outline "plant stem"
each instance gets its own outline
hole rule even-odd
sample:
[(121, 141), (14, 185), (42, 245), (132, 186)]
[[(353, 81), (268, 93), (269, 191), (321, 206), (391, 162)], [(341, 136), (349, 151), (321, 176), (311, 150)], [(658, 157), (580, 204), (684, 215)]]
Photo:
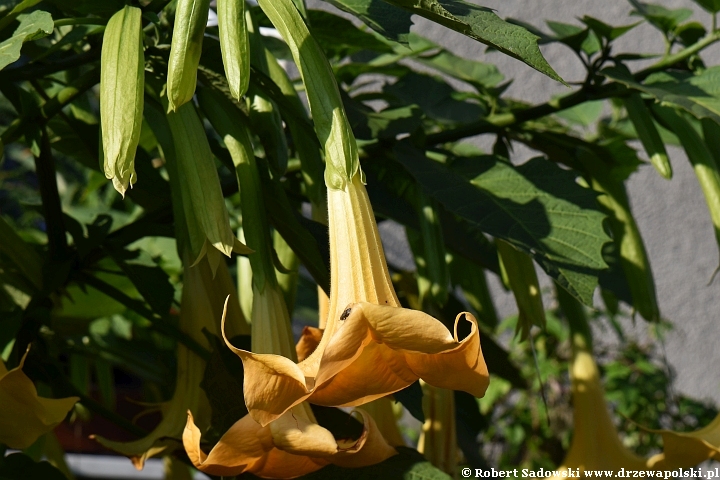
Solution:
[(56, 178), (56, 169), (47, 130), (42, 127), (41, 134), (40, 156), (35, 157), (36, 172), (42, 201), (49, 247), (49, 256), (51, 260), (61, 260), (64, 256), (68, 247), (61, 203)]
[(79, 25), (96, 25), (103, 26), (107, 25), (107, 20), (105, 19), (94, 17), (83, 17), (81, 18), (67, 18), (59, 19), (54, 21), (54, 27), (68, 26)]
[(625, 87), (615, 83), (611, 83), (598, 87), (584, 87), (569, 95), (559, 98), (525, 109), (520, 109), (489, 116), (478, 121), (464, 125), (455, 129), (428, 135), (426, 141), (426, 146), (455, 141), (470, 136), (486, 133), (497, 132), (503, 129), (528, 121), (537, 119), (572, 107), (590, 100), (597, 100), (621, 95), (626, 91)]
[(38, 64), (33, 63), (22, 67), (8, 68), (0, 72), (0, 81), (14, 82), (37, 79), (41, 77), (90, 63), (99, 59), (101, 54), (101, 47), (96, 47), (84, 52), (63, 58), (57, 61)]
[(651, 74), (669, 67), (688, 58), (711, 45), (719, 40), (720, 40), (720, 32), (713, 32), (707, 35), (694, 44), (674, 54), (665, 57), (656, 63), (634, 74), (635, 80), (640, 81), (644, 79)]
[[(428, 135), (425, 142), (427, 146), (455, 141), (468, 137), (485, 133), (491, 133), (564, 110), (588, 101), (621, 96), (627, 92), (626, 88), (614, 82), (599, 87), (591, 85), (585, 86), (569, 95), (524, 109), (518, 109), (490, 116), (474, 122), (466, 124), (454, 129)], [(651, 74), (669, 67), (692, 56), (707, 47), (720, 40), (720, 32), (713, 32), (694, 44), (674, 54), (667, 56), (655, 64), (636, 73), (634, 77), (637, 81), (641, 81)]]

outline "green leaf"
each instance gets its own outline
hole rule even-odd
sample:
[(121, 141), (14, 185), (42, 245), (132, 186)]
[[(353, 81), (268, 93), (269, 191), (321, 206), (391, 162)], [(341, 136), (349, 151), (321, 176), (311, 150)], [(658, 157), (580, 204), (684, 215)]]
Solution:
[[(604, 216), (597, 208), (594, 192), (577, 185), (574, 173), (563, 170), (545, 159), (535, 158), (517, 168), (495, 157), (457, 159), (449, 169), (431, 160), (406, 142), (401, 142), (395, 147), (396, 158), (411, 174), (426, 192), (451, 212), (464, 218), (494, 237), (505, 239), (518, 248), (530, 254), (546, 272), (571, 293), (586, 304), (591, 305), (599, 271), (607, 268), (601, 254), (602, 246), (609, 240), (602, 226)], [(459, 171), (465, 170), (465, 177)]]
[(674, 9), (669, 9), (657, 4), (642, 3), (636, 0), (628, 0), (636, 9), (630, 14), (644, 17), (648, 22), (666, 34), (672, 31), (682, 22), (692, 15), (692, 10), (686, 8)]
[(147, 265), (141, 264), (135, 261), (124, 262), (116, 259), (117, 263), (154, 312), (163, 317), (169, 314), (175, 291), (169, 280), (167, 273), (157, 265)]
[(686, 46), (690, 46), (694, 44), (704, 37), (707, 33), (703, 25), (698, 22), (688, 22), (677, 28), (676, 33), (682, 44)]
[(409, 73), (395, 83), (384, 88), (384, 92), (397, 98), (403, 105), (412, 104), (417, 104), (427, 116), (446, 123), (453, 123), (458, 122), (462, 123), (474, 121), (486, 113), (483, 106), (457, 99), (458, 93), (441, 78), (415, 73)]
[(410, 48), (419, 51), (434, 49), (441, 49), (438, 53), (430, 55), (422, 55), (415, 57), (416, 61), (433, 68), (445, 74), (464, 81), (481, 90), (495, 87), (504, 80), (504, 76), (495, 65), (466, 59), (455, 55), (427, 39), (418, 35), (410, 34)]
[(572, 124), (575, 124), (587, 127), (595, 123), (602, 113), (603, 107), (603, 101), (599, 100), (595, 101), (589, 101), (559, 112), (556, 115), (566, 120)]
[(410, 106), (392, 109), (387, 109), (380, 112), (370, 112), (367, 114), (368, 126), (371, 132), (371, 138), (394, 138), (400, 134), (413, 132), (421, 125), (422, 111), (415, 104)]
[(465, 35), (500, 51), (523, 62), (542, 73), (557, 81), (565, 83), (550, 66), (542, 55), (538, 47), (538, 37), (520, 26), (506, 22), (496, 15), (491, 9), (479, 6), (460, 0), (385, 0), (392, 4), (398, 6)]
[(663, 104), (678, 107), (688, 112), (697, 118), (710, 118), (720, 124), (720, 66), (709, 68), (698, 75), (675, 72), (662, 72), (651, 75), (642, 83), (637, 82), (625, 67), (612, 67), (602, 70), (602, 74), (631, 88), (650, 95)]
[(26, 15), (19, 16), (20, 24), (11, 37), (0, 43), (0, 70), (13, 63), (20, 58), (21, 49), (24, 42), (31, 41), (47, 36), (53, 31), (54, 25), (51, 15), (47, 12), (38, 10)]
[(707, 11), (711, 13), (717, 13), (720, 9), (720, 0), (692, 0), (697, 4)]
[(620, 26), (612, 26), (592, 17), (586, 15), (580, 20), (594, 31), (598, 35), (610, 41), (617, 39), (643, 22), (640, 21), (632, 24)]
[(351, 21), (328, 12), (317, 10), (309, 10), (309, 22), (311, 26), (311, 33), (327, 54), (343, 57), (362, 50), (369, 50), (388, 53), (393, 51), (392, 47), (375, 36), (356, 27)]
[(405, 44), (407, 44), (411, 26), (412, 26), (411, 14), (401, 9), (380, 0), (324, 0), (342, 10), (355, 16), (376, 32), (390, 40)]

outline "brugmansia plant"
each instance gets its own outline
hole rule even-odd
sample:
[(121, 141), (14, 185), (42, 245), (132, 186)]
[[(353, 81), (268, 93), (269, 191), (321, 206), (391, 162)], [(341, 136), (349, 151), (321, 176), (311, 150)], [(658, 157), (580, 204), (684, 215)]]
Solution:
[[(525, 469), (568, 475), (590, 470), (677, 470), (720, 458), (720, 417), (713, 406), (672, 393), (672, 376), (657, 364), (656, 343), (639, 344), (626, 336), (619, 318), (640, 316), (658, 333), (672, 323), (659, 309), (650, 260), (628, 196), (628, 178), (643, 167), (673, 181), (669, 144), (682, 146), (695, 173), (720, 246), (720, 126), (718, 66), (706, 66), (702, 52), (720, 39), (715, 20), (720, 2), (696, 0), (713, 18), (710, 32), (690, 18), (691, 11), (632, 1), (633, 23), (618, 26), (587, 16), (570, 25), (549, 20), (546, 31), (501, 19), (502, 13), (463, 0), (326, 0), (335, 11), (309, 9), (303, 0), (22, 0), (0, 4), (0, 109), (4, 154), (0, 164), (0, 455), (0, 478), (73, 478), (63, 452), (111, 452), (128, 457), (139, 470), (153, 457), (163, 457), (167, 478), (187, 478), (194, 468), (213, 478), (331, 478), (444, 479), (470, 471)], [(493, 64), (462, 58), (409, 29), (416, 14), (525, 64), (568, 88), (564, 95), (533, 106), (508, 97), (506, 79)], [(643, 22), (657, 28), (667, 50), (654, 58), (641, 51), (615, 55), (614, 42)], [(541, 43), (559, 43), (577, 55), (585, 70), (585, 81), (572, 85), (560, 78), (540, 52)], [(385, 254), (378, 221), (404, 228), (414, 269)], [(516, 299), (518, 315), (499, 319), (488, 280), (492, 275)], [(595, 328), (607, 323), (617, 332), (619, 348), (604, 353)], [(480, 134), (494, 137), (489, 153), (468, 140)], [(526, 145), (537, 156), (524, 162), (512, 147)], [(543, 292), (542, 274), (554, 285)]]

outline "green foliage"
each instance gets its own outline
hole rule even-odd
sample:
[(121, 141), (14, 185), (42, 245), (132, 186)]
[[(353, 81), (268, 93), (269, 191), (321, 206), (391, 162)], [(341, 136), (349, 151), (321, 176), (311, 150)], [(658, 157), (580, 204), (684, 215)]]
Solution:
[(0, 69), (4, 68), (8, 65), (16, 61), (20, 58), (21, 50), (23, 43), (30, 41), (36, 40), (50, 34), (53, 30), (53, 20), (49, 13), (42, 11), (37, 11), (20, 17), (20, 24), (10, 38), (0, 43)]
[[(646, 164), (637, 139), (658, 173), (672, 181), (667, 144), (685, 148), (707, 200), (716, 231), (720, 231), (720, 66), (705, 66), (704, 50), (720, 40), (720, 30), (705, 31), (703, 18), (691, 19), (691, 11), (632, 1), (634, 17), (614, 26), (587, 16), (571, 24), (547, 20), (546, 32), (500, 18), (504, 11), (456, 0), (326, 0), (359, 22), (325, 11), (307, 10), (301, 0), (261, 0), (255, 8), (234, 0), (218, 2), (223, 21), (218, 28), (206, 25), (207, 1), (27, 0), (0, 4), (0, 116), (4, 156), (0, 162), (0, 353), (9, 366), (17, 365), (30, 344), (27, 373), (48, 397), (82, 395), (73, 419), (89, 434), (87, 420), (102, 416), (106, 423), (135, 437), (145, 433), (122, 407), (125, 397), (154, 404), (172, 398), (179, 343), (205, 362), (201, 388), (210, 405), (205, 452), (245, 413), (242, 363), (217, 336), (193, 337), (178, 324), (181, 270), (206, 255), (214, 268), (235, 254), (252, 255), (233, 235), (248, 211), (270, 226), (264, 234), (246, 230), (248, 245), (263, 253), (266, 272), (282, 271), (272, 238), (300, 263), (296, 280), (283, 283), (286, 299), (296, 298), (294, 328), (318, 324), (316, 287), (330, 291), (326, 187), (339, 188), (358, 171), (363, 173), (377, 220), (394, 219), (408, 231), (419, 267), (415, 273), (389, 263), (402, 305), (425, 309), (452, 328), (455, 316), (466, 308), (479, 318), (483, 353), (493, 380), (484, 400), (455, 395), (459, 445), (472, 468), (554, 468), (562, 462), (571, 438), (568, 330), (558, 313), (533, 305), (533, 320), (497, 317), (489, 287), (503, 276), (495, 240), (523, 257), (514, 275), (513, 295), (523, 296), (537, 265), (569, 294), (591, 307), (598, 285), (608, 310), (594, 313), (598, 355), (615, 421), (627, 444), (644, 456), (660, 448), (659, 437), (639, 427), (691, 430), (707, 424), (716, 412), (712, 406), (672, 393), (674, 376), (658, 353), (657, 341), (639, 344), (622, 329), (632, 311), (653, 322), (662, 322), (650, 262), (628, 197), (629, 179)], [(103, 151), (113, 142), (100, 112), (98, 89), (103, 38), (109, 18), (125, 8), (134, 8), (135, 45), (113, 36), (116, 48), (131, 46), (138, 71), (122, 71), (138, 99), (123, 98), (144, 114), (119, 140), (132, 140), (122, 162), (137, 169), (137, 181), (122, 199), (102, 172)], [(580, 58), (584, 70), (570, 92), (531, 106), (507, 94), (510, 82), (489, 59), (466, 59), (411, 30), (413, 13), (435, 23), (521, 61), (557, 81), (563, 81), (543, 57), (537, 44), (553, 42)], [(399, 448), (399, 454), (379, 464), (351, 470), (330, 465), (304, 478), (448, 479), (413, 449)], [(62, 478), (54, 468), (20, 453), (1, 460), (0, 478)], [(615, 41), (642, 24), (653, 26), (666, 54), (616, 53)], [(394, 396), (417, 419), (426, 419), (419, 382)], [(255, 174), (239, 181), (234, 166), (251, 163)], [(471, 139), (483, 135), (494, 144), (490, 153), (475, 146)], [(720, 9), (718, 0), (695, 0), (714, 16)], [(317, 413), (330, 429), (347, 421)], [(534, 158), (522, 162), (517, 145), (532, 149)], [(525, 341), (506, 341), (519, 324)], [(235, 346), (249, 348), (249, 337), (235, 337)], [(276, 27), (283, 40), (270, 36), (261, 27)], [(632, 62), (640, 58), (650, 64), (639, 71)], [(606, 341), (611, 328), (619, 341)], [(168, 451), (187, 461), (181, 449)]]

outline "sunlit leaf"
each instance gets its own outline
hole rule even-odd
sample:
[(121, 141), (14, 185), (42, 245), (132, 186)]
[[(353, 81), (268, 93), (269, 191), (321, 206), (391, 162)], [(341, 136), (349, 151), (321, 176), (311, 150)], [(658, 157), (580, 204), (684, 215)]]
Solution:
[(0, 70), (19, 59), (23, 43), (29, 41), (33, 41), (48, 35), (53, 31), (54, 23), (51, 15), (47, 12), (39, 10), (20, 17), (20, 24), (10, 38), (0, 43)]
[(396, 158), (429, 194), (450, 211), (476, 224), (488, 234), (507, 240), (531, 255), (549, 275), (584, 303), (591, 305), (599, 271), (606, 268), (601, 253), (602, 246), (609, 240), (602, 227), (604, 216), (598, 209), (593, 192), (575, 184), (575, 174), (562, 170), (544, 159), (536, 158), (516, 168), (505, 162), (492, 157), (485, 157), (484, 161), (474, 159), (463, 164), (474, 169), (472, 180), (468, 180), (456, 170), (449, 169), (427, 158), (424, 154), (404, 142), (395, 147)]

